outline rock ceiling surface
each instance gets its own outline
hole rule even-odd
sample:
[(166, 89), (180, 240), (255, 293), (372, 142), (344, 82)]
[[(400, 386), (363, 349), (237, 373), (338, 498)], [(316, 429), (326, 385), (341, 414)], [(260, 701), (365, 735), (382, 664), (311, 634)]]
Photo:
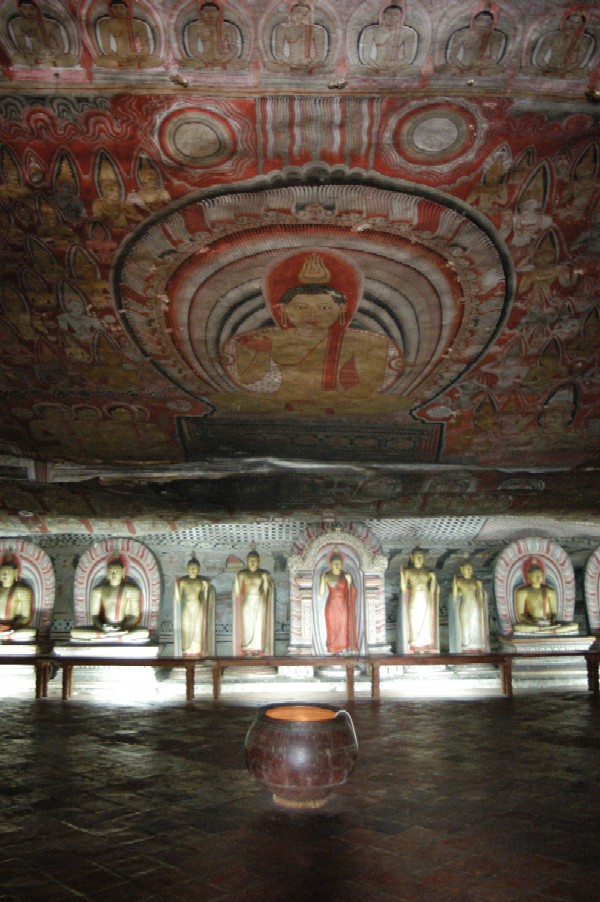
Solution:
[(0, 6), (0, 302), (4, 324), (0, 353), (0, 512), (3, 531), (50, 530), (50, 512), (72, 525), (109, 517), (152, 518), (163, 525), (189, 517), (310, 511), (380, 517), (529, 513), (596, 517), (600, 492), (596, 478), (600, 424), (600, 126), (600, 16), (596, 5), (519, 0), (510, 3), (337, 1), (312, 3), (5, 0)]

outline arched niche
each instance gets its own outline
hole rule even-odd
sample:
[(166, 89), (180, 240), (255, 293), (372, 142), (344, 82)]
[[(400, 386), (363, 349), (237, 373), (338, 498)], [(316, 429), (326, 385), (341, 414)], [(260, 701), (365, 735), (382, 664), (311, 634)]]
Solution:
[(585, 592), (585, 600), (590, 629), (596, 635), (600, 633), (600, 547), (593, 552), (586, 566), (584, 582)]
[(33, 596), (31, 626), (36, 629), (38, 642), (45, 642), (49, 640), (52, 615), (55, 597), (55, 575), (51, 559), (43, 549), (26, 540), (16, 539), (0, 540), (0, 561), (10, 558), (16, 563), (18, 570), (18, 578), (31, 588)]
[(500, 631), (503, 636), (510, 636), (517, 620), (514, 604), (515, 590), (526, 583), (524, 571), (531, 559), (535, 558), (543, 569), (544, 581), (556, 591), (558, 607), (557, 620), (571, 624), (574, 618), (575, 594), (575, 580), (573, 566), (567, 554), (562, 547), (549, 539), (538, 537), (527, 537), (514, 542), (503, 551), (496, 564), (494, 581), (495, 595)]
[(141, 591), (141, 618), (139, 626), (149, 630), (152, 638), (156, 638), (156, 634), (161, 592), (161, 579), (156, 559), (150, 550), (140, 542), (126, 538), (116, 538), (103, 540), (93, 545), (82, 555), (76, 568), (74, 588), (74, 617), (76, 627), (83, 627), (91, 623), (90, 602), (91, 589), (105, 578), (107, 566), (112, 559), (119, 558), (125, 567), (125, 579), (134, 582)]
[(309, 529), (295, 545), (294, 553), (288, 560), (290, 579), (290, 654), (327, 654), (324, 610), (326, 597), (319, 595), (320, 575), (329, 567), (329, 557), (336, 548), (344, 558), (344, 570), (350, 573), (356, 588), (356, 629), (359, 654), (380, 654), (392, 651), (386, 639), (384, 576), (388, 563), (379, 546), (367, 530), (355, 531), (352, 527), (334, 528), (324, 526), (317, 532)]

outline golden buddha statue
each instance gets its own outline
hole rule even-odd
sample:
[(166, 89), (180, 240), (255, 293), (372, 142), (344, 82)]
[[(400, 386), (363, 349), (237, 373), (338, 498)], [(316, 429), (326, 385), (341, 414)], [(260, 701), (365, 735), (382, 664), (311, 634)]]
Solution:
[(544, 581), (544, 571), (542, 565), (536, 558), (532, 558), (527, 565), (525, 570), (526, 584), (516, 588), (514, 594), (514, 606), (516, 622), (513, 627), (513, 634), (535, 635), (578, 634), (578, 627), (576, 623), (562, 623), (558, 621), (558, 598), (556, 590)]
[(457, 616), (457, 623), (459, 628), (458, 645), (457, 651), (461, 653), (469, 653), (484, 652), (489, 649), (489, 637), (487, 600), (482, 581), (474, 576), (474, 569), (472, 561), (467, 557), (460, 567), (460, 576), (456, 575), (453, 580), (452, 587), (452, 596)]
[(187, 576), (177, 579), (175, 583), (175, 604), (180, 607), (179, 619), (181, 632), (181, 646), (183, 655), (196, 655), (203, 656), (214, 652), (215, 591), (209, 579), (200, 575), (200, 562), (193, 556), (186, 565)]
[(254, 550), (247, 555), (245, 568), (241, 569), (236, 575), (233, 588), (233, 639), (234, 655), (262, 655), (273, 654), (274, 648), (274, 588), (271, 576), (267, 570), (260, 568), (260, 555)]
[(400, 585), (402, 594), (400, 615), (398, 619), (398, 653), (402, 647), (405, 653), (430, 653), (439, 652), (439, 587), (435, 572), (428, 570), (425, 566), (425, 551), (416, 546), (410, 554), (410, 567), (400, 569)]
[(150, 637), (149, 630), (139, 627), (141, 616), (141, 591), (135, 583), (125, 577), (125, 567), (120, 558), (115, 558), (107, 564), (106, 578), (92, 589), (90, 595), (90, 610), (92, 622), (90, 626), (74, 628), (71, 632), (71, 638), (76, 641), (95, 642), (111, 642), (136, 643), (148, 641)]
[(32, 614), (33, 594), (32, 589), (18, 578), (19, 571), (18, 566), (11, 556), (6, 556), (0, 565), (0, 642), (8, 640), (15, 642), (30, 642), (36, 640), (36, 629), (29, 626)]

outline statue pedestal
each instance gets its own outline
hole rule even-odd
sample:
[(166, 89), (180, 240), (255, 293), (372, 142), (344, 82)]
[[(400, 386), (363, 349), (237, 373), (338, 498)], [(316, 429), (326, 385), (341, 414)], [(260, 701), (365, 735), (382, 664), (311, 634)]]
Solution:
[[(252, 664), (251, 668), (242, 666), (244, 665), (228, 667), (223, 677), (224, 682), (229, 677), (231, 682), (247, 679), (249, 676), (257, 681), (274, 680), (277, 675), (277, 668), (269, 665)], [(260, 659), (257, 657), (252, 660), (256, 661)]]
[(36, 642), (20, 642), (7, 640), (7, 641), (0, 643), (0, 656), (34, 656), (42, 652), (39, 646)]
[[(575, 652), (585, 652), (594, 645), (595, 637), (591, 636), (517, 637), (513, 636), (499, 638), (500, 650), (514, 654), (512, 670), (514, 688), (527, 690), (561, 688), (584, 688), (587, 684), (587, 668), (583, 656), (571, 654)], [(553, 657), (543, 657), (549, 653)], [(517, 658), (521, 653), (522, 659)]]
[(466, 679), (473, 677), (477, 678), (477, 676), (482, 675), (492, 674), (496, 672), (496, 668), (495, 665), (482, 663), (481, 664), (461, 665), (450, 665), (450, 669), (457, 678)]
[[(333, 657), (331, 665), (321, 666), (315, 668), (315, 676), (324, 681), (345, 681), (346, 677), (346, 667), (342, 659)], [(355, 677), (360, 676), (361, 672), (359, 665), (354, 665), (353, 672)]]
[(401, 677), (404, 673), (404, 667), (401, 665), (381, 665), (379, 671), (380, 680), (393, 680)]
[(98, 643), (68, 642), (68, 643), (54, 646), (53, 653), (58, 656), (89, 658), (102, 658), (141, 659), (157, 657), (163, 647), (152, 642), (141, 644), (137, 643), (129, 645), (122, 643)]
[(444, 679), (448, 673), (448, 667), (444, 664), (431, 664), (426, 667), (418, 665), (404, 665), (404, 674), (412, 679)]
[(291, 680), (296, 680), (313, 679), (315, 667), (308, 666), (297, 665), (299, 666), (290, 666), (278, 667), (278, 675), (288, 678)]
[[(570, 636), (566, 635), (540, 636), (519, 636), (513, 635), (499, 638), (499, 642), (501, 651), (517, 654), (535, 655), (536, 651), (541, 655), (549, 653), (572, 652), (583, 652), (588, 650), (596, 640), (594, 636)], [(544, 661), (533, 657), (531, 663), (537, 662), (544, 666), (551, 665), (556, 659), (551, 662)]]
[(446, 680), (450, 678), (450, 669), (444, 664), (428, 664), (427, 666), (406, 664), (392, 664), (394, 665), (381, 664), (379, 668), (379, 680), (390, 683), (398, 680), (398, 685), (403, 685), (413, 680), (420, 681), (435, 680), (433, 681)]

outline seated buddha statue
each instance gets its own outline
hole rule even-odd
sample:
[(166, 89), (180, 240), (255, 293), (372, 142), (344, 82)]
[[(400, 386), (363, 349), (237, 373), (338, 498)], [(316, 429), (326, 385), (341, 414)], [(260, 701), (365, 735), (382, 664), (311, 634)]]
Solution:
[(7, 640), (14, 642), (31, 642), (36, 640), (36, 629), (29, 626), (32, 616), (33, 594), (32, 589), (18, 578), (18, 565), (10, 558), (5, 558), (0, 565), (0, 642)]
[(526, 584), (515, 588), (514, 607), (517, 621), (514, 625), (513, 630), (514, 634), (535, 635), (578, 634), (578, 628), (576, 623), (561, 623), (558, 619), (558, 599), (556, 590), (544, 582), (544, 571), (538, 560), (532, 559), (526, 571)]
[(71, 639), (78, 641), (136, 643), (148, 641), (150, 637), (149, 630), (138, 626), (141, 618), (141, 591), (135, 583), (125, 577), (125, 568), (121, 560), (117, 558), (109, 562), (106, 573), (106, 578), (92, 589), (90, 595), (90, 610), (92, 623), (88, 626), (74, 628), (71, 632)]

